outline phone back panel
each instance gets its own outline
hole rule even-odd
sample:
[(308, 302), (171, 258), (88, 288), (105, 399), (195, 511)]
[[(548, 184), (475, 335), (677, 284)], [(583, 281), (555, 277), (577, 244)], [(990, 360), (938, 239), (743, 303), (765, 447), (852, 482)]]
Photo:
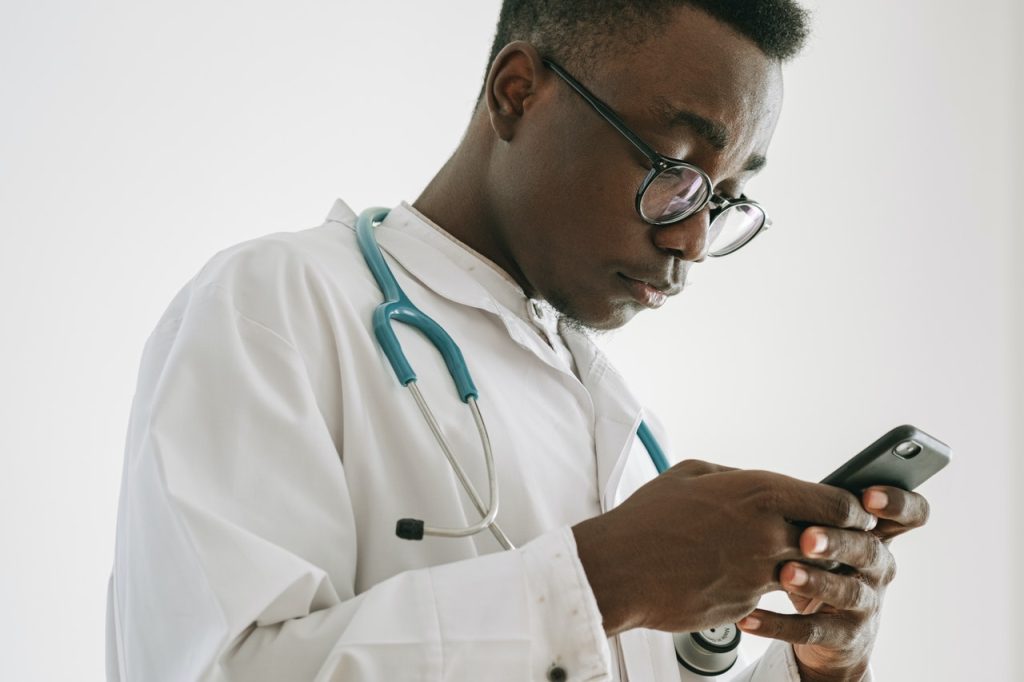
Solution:
[[(949, 463), (952, 455), (950, 447), (937, 439), (911, 425), (904, 425), (891, 430), (827, 477), (821, 482), (848, 490), (856, 494), (873, 485), (885, 485), (912, 490)], [(896, 454), (896, 446), (911, 440), (920, 446), (920, 451), (908, 458)]]

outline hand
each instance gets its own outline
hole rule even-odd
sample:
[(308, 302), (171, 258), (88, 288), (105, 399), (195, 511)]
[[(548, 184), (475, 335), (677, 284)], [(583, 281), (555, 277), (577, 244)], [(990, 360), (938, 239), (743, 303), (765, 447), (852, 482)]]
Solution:
[(812, 526), (805, 529), (800, 536), (800, 547), (805, 558), (835, 560), (845, 566), (834, 573), (799, 561), (787, 562), (780, 570), (780, 586), (787, 591), (799, 615), (783, 615), (758, 609), (738, 624), (744, 631), (793, 643), (802, 680), (860, 680), (865, 672), (876, 635), (885, 591), (895, 576), (896, 563), (887, 545), (894, 536), (926, 524), (929, 513), (928, 501), (918, 494), (890, 487), (876, 486), (864, 491), (861, 499), (865, 509), (881, 519), (871, 532)]
[(877, 518), (865, 511), (855, 496), (838, 488), (799, 480), (771, 472), (738, 470), (692, 460), (680, 463), (644, 485), (618, 507), (573, 527), (578, 553), (600, 609), (608, 636), (636, 626), (675, 632), (696, 631), (734, 621), (751, 612), (764, 592), (780, 589), (777, 577), (779, 563), (802, 559), (799, 543), (801, 529), (793, 521), (861, 531), (874, 525)]

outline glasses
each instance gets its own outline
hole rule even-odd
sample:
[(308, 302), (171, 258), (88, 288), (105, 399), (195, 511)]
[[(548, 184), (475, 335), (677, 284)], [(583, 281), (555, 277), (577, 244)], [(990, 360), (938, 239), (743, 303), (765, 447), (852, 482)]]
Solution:
[(742, 195), (737, 199), (722, 198), (713, 194), (711, 180), (703, 170), (692, 164), (660, 154), (627, 127), (618, 115), (555, 62), (545, 58), (542, 62), (562, 79), (650, 161), (652, 166), (637, 190), (635, 201), (636, 210), (643, 220), (652, 225), (667, 225), (687, 219), (708, 206), (710, 217), (708, 241), (708, 256), (719, 257), (735, 252), (772, 224), (771, 220), (759, 204)]

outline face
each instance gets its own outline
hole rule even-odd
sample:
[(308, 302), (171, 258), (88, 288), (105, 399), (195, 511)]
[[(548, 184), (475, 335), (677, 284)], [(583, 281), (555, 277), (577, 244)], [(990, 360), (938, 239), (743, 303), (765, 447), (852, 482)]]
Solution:
[[(494, 259), (514, 276), (531, 296), (544, 298), (573, 322), (597, 330), (619, 328), (640, 311), (661, 304), (664, 296), (653, 296), (643, 281), (672, 295), (681, 290), (689, 268), (706, 257), (708, 208), (677, 224), (650, 226), (634, 211), (635, 192), (651, 167), (650, 162), (561, 79), (541, 64), (540, 57), (528, 44), (510, 45), (495, 61), (486, 86), (490, 125), (499, 138), (489, 156), (486, 181), (491, 225), (495, 228)], [(765, 156), (782, 104), (781, 68), (750, 41), (697, 9), (678, 8), (665, 28), (633, 52), (578, 76), (585, 87), (611, 107), (633, 131), (661, 154), (693, 163), (709, 174), (715, 195), (738, 197), (755, 174), (756, 158)], [(713, 123), (725, 136), (711, 134), (694, 116)]]

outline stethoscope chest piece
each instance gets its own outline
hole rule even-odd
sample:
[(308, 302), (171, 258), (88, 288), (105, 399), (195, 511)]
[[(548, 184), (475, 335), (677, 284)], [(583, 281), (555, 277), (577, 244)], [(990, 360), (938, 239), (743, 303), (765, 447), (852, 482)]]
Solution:
[(728, 671), (737, 661), (741, 632), (734, 623), (691, 633), (677, 633), (673, 635), (677, 659), (686, 669), (703, 676), (716, 676)]

